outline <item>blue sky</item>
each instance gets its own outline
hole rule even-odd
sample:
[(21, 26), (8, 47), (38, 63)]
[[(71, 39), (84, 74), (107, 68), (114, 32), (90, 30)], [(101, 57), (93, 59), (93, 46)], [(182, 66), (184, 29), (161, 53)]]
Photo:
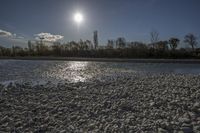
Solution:
[[(188, 33), (193, 33), (199, 37), (200, 33), (199, 27), (200, 23), (200, 19), (199, 15), (200, 9), (200, 0), (0, 0), (0, 45), (8, 46), (17, 45), (26, 46), (27, 40), (35, 40), (37, 36), (42, 34), (50, 38), (54, 40), (59, 39), (63, 42), (82, 39), (87, 39), (92, 40), (92, 35), (94, 30), (99, 30), (99, 42), (104, 45), (108, 39), (115, 39), (118, 37), (124, 37), (129, 41), (138, 41), (149, 42), (150, 38), (150, 32), (154, 30), (158, 31), (162, 40), (167, 40), (171, 37), (177, 37), (181, 39)], [(80, 26), (78, 31), (76, 23), (73, 20), (73, 16), (75, 12), (81, 12), (84, 17), (84, 21)]]

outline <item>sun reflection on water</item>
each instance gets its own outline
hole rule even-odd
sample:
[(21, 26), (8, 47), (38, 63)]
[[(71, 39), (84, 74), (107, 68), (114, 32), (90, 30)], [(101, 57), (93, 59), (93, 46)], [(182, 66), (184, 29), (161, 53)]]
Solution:
[(81, 70), (85, 70), (86, 66), (87, 68), (88, 62), (70, 62), (68, 63), (69, 65), (69, 69), (73, 70), (74, 72), (74, 70), (77, 71)]
[(83, 71), (87, 70), (86, 69), (88, 65), (88, 62), (70, 62), (69, 65), (69, 69), (71, 73), (71, 79), (73, 82), (77, 82), (81, 81), (79, 82), (84, 82), (88, 77), (89, 79), (89, 75)]
[(88, 72), (87, 70), (88, 68), (88, 64), (90, 63), (86, 62), (78, 62), (72, 61), (70, 62), (65, 62), (61, 64), (59, 64), (53, 67), (51, 67), (46, 75), (47, 76), (51, 78), (55, 78), (59, 80), (62, 80), (70, 82), (84, 82), (88, 79), (92, 77)]

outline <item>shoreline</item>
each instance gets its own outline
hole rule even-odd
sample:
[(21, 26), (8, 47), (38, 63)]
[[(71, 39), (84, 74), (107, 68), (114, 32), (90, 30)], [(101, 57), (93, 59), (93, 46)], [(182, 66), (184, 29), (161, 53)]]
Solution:
[(50, 60), (59, 61), (83, 61), (106, 62), (119, 62), (136, 63), (173, 63), (190, 64), (200, 64), (200, 59), (142, 59), (135, 59), (119, 58), (88, 58), (72, 57), (0, 57), (0, 60), (47, 60), (52, 61)]
[(200, 76), (178, 75), (168, 74), (166, 75), (148, 75), (144, 77), (136, 77), (132, 75), (124, 77), (108, 80), (105, 82), (99, 81), (95, 79), (91, 82), (66, 83), (54, 85), (50, 83), (43, 85), (37, 85), (33, 86), (29, 83), (15, 84), (11, 84), (8, 86), (0, 86), (1, 93), (0, 104), (0, 132), (10, 132), (14, 131), (19, 132), (59, 132), (63, 133), (70, 132), (134, 132), (155, 132), (162, 133), (175, 132), (173, 133), (184, 132), (191, 133), (200, 131), (200, 104), (199, 100), (200, 93), (199, 89), (200, 85), (199, 80)]

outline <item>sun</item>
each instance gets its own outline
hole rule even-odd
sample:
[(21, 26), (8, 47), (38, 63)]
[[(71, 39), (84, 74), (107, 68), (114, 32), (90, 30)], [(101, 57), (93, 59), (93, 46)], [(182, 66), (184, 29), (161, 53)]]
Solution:
[(83, 15), (80, 13), (78, 12), (74, 14), (74, 21), (79, 24), (83, 22)]

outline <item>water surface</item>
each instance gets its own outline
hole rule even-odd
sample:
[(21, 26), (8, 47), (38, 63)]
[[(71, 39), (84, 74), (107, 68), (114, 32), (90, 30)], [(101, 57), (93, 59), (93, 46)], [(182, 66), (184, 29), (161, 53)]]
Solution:
[(200, 64), (184, 64), (162, 63), (129, 63), (119, 62), (115, 63), (111, 62), (89, 62), (67, 61), (48, 61), (40, 60), (42, 61), (11, 60), (0, 60), (0, 82), (19, 81), (33, 81), (38, 82), (47, 81), (51, 81), (55, 82), (56, 81), (79, 82), (84, 82), (88, 80), (100, 78), (105, 75), (112, 77), (117, 75), (130, 74), (137, 74), (154, 73), (152, 74), (159, 73), (164, 73), (187, 74), (200, 74)]

